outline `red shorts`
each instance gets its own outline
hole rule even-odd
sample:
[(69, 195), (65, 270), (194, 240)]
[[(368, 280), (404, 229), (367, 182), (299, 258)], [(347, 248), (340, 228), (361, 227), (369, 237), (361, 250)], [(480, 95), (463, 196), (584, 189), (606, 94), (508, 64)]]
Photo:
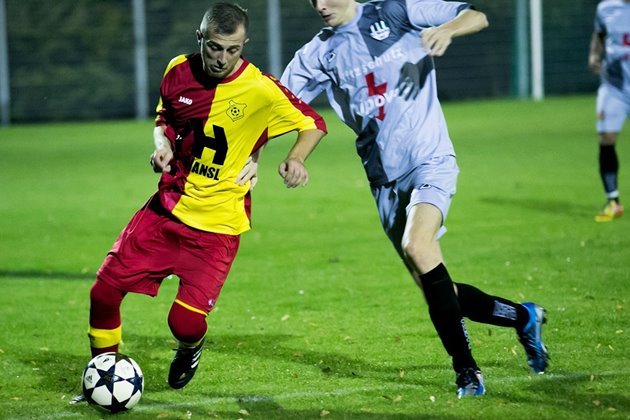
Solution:
[(98, 279), (103, 281), (122, 291), (139, 293), (156, 296), (162, 280), (173, 273), (179, 277), (180, 283), (176, 299), (192, 309), (206, 314), (211, 311), (219, 295), (237, 252), (241, 236), (228, 235), (202, 231), (189, 227), (176, 219), (160, 205), (158, 197), (153, 197), (144, 207), (137, 212), (125, 228), (107, 255), (97, 274)]

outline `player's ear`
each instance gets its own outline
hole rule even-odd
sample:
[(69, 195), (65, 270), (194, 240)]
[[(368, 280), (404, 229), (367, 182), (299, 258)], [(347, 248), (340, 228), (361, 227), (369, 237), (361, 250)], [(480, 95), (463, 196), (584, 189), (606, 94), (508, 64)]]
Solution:
[(248, 43), (250, 39), (248, 38), (246, 38), (243, 43), (243, 45), (244, 45)]
[(203, 36), (203, 35), (200, 30), (196, 30), (196, 36), (198, 45), (201, 45), (202, 40)]

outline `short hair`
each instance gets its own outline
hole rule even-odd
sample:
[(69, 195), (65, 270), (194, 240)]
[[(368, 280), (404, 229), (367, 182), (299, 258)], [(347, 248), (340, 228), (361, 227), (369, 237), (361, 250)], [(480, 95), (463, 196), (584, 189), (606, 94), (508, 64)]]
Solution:
[(201, 31), (211, 30), (220, 34), (231, 34), (235, 33), (240, 25), (243, 25), (246, 33), (248, 32), (249, 20), (247, 10), (235, 3), (219, 2), (210, 7), (204, 14), (200, 27)]

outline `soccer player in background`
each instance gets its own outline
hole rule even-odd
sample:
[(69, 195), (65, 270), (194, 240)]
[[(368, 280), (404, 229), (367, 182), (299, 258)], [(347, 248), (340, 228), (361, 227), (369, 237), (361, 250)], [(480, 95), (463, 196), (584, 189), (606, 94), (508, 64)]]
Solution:
[(458, 396), (482, 395), (485, 391), (482, 373), (473, 357), (463, 317), (479, 322), (514, 328), (526, 352), (528, 364), (534, 372), (543, 373), (548, 364), (547, 351), (541, 339), (541, 329), (544, 318), (544, 308), (530, 302), (522, 304), (486, 294), (471, 285), (453, 282), (444, 264), (438, 239), (445, 231), (443, 224), (455, 191), (458, 169), (453, 148), (438, 98), (433, 56), (442, 56), (454, 37), (476, 32), (488, 26), (486, 16), (466, 3), (437, 0), (374, 0), (362, 4), (351, 0), (310, 0), (311, 4), (327, 26), (297, 52), (280, 79), (297, 97), (308, 103), (324, 91), (335, 113), (357, 134), (356, 146), (370, 184), (383, 227), (417, 284), (423, 290), (431, 319), (446, 351), (452, 358)]
[(307, 105), (299, 101), (272, 77), (264, 74), (241, 55), (247, 41), (248, 17), (246, 11), (237, 5), (221, 2), (208, 9), (196, 34), (200, 51), (172, 58), (162, 78), (154, 135), (155, 150), (150, 160), (154, 170), (162, 173), (157, 192), (133, 217), (105, 258), (90, 292), (89, 339), (93, 356), (118, 349), (121, 338), (120, 304), (127, 293), (132, 292), (155, 296), (163, 279), (171, 274), (179, 276), (179, 289), (168, 315), (168, 324), (179, 345), (170, 367), (168, 383), (174, 389), (183, 388), (195, 375), (207, 331), (206, 317), (215, 305), (238, 249), (240, 234), (250, 229), (250, 181), (257, 167), (250, 160), (268, 140), (292, 131), (298, 131), (297, 141), (278, 169), (287, 187), (303, 186), (309, 178), (303, 162), (325, 134), (324, 120)]
[(605, 0), (598, 3), (594, 24), (594, 30), (591, 39), (588, 63), (591, 70), (600, 76), (601, 82), (598, 90), (596, 107), (597, 115), (596, 129), (599, 135), (599, 170), (607, 200), (605, 206), (595, 217), (596, 222), (608, 222), (623, 215), (624, 209), (620, 202), (618, 187), (619, 162), (615, 148), (618, 136), (630, 111), (630, 0)]

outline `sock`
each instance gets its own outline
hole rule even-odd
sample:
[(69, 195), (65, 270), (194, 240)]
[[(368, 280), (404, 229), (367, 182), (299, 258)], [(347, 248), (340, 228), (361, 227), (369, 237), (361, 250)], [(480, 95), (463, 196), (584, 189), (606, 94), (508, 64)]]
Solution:
[(470, 285), (466, 284), (456, 283), (458, 294), (458, 299), (460, 306), (462, 316), (476, 322), (506, 327), (512, 327), (521, 330), (527, 323), (529, 319), (529, 314), (526, 308), (522, 305), (500, 297), (489, 295)]
[(176, 301), (171, 307), (168, 318), (168, 323), (172, 333), (177, 340), (185, 347), (195, 347), (205, 336), (207, 329), (206, 316), (198, 312), (189, 309)]
[(599, 166), (600, 174), (607, 197), (612, 200), (617, 199), (619, 195), (617, 182), (619, 165), (615, 147), (614, 145), (599, 145)]
[(120, 306), (125, 294), (125, 293), (102, 281), (97, 279), (90, 290), (90, 301), (89, 326), (88, 336), (90, 341), (92, 357), (103, 353), (112, 351), (117, 352), (122, 337), (121, 326)]
[(472, 355), (470, 344), (464, 321), (462, 317), (457, 297), (454, 290), (452, 281), (444, 265), (440, 264), (432, 270), (420, 276), (424, 293), (429, 309), (430, 317), (447, 353), (453, 358), (453, 368), (458, 372), (469, 367), (479, 369)]

